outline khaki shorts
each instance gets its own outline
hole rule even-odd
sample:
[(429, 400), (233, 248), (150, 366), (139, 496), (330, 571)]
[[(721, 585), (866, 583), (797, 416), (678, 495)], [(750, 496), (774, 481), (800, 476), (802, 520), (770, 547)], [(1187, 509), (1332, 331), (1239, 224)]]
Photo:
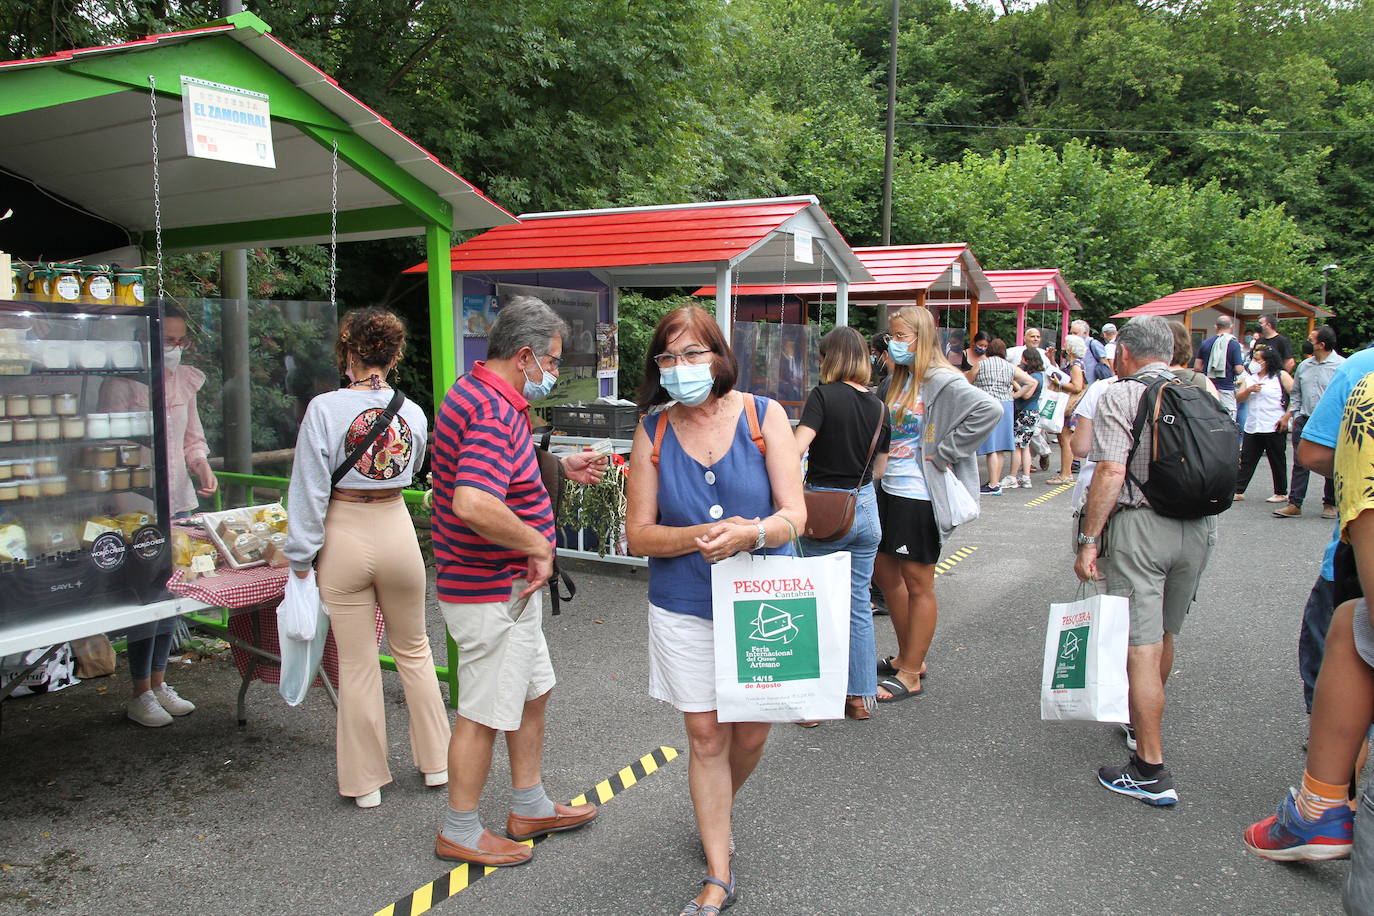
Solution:
[(1117, 511), (1109, 521), (1105, 560), (1107, 594), (1128, 597), (1130, 604), (1130, 646), (1148, 645), (1161, 642), (1165, 632), (1177, 635), (1194, 600), (1212, 548), (1216, 542), (1216, 517), (1188, 520), (1165, 518), (1148, 509), (1131, 509)]
[(479, 603), (439, 603), (450, 633), (458, 646), (459, 715), (490, 728), (502, 731), (518, 731), (522, 721), (524, 704), (545, 694), (555, 686), (555, 678), (542, 626), (542, 588), (526, 599), (516, 597), (528, 584), (522, 580), (515, 580), (510, 601)]

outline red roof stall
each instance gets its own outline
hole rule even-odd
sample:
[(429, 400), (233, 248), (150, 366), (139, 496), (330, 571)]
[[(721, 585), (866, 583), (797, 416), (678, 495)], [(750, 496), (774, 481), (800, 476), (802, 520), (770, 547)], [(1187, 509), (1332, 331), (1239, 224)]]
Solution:
[[(997, 294), (967, 244), (887, 246), (855, 248), (853, 253), (873, 277), (871, 281), (850, 283), (847, 299), (852, 302), (885, 303), (893, 307), (913, 303), (949, 312), (960, 309), (970, 311), (970, 334), (977, 331), (977, 314), (980, 303), (997, 302)], [(741, 285), (734, 289), (740, 299), (747, 296), (768, 298), (793, 296), (811, 302), (838, 295), (836, 283), (792, 282), (785, 285)], [(706, 286), (696, 291), (696, 295), (719, 295), (716, 286)]]
[(1195, 325), (1202, 330), (1209, 328), (1220, 313), (1234, 316), (1238, 324), (1263, 314), (1273, 315), (1277, 318), (1303, 318), (1307, 320), (1309, 335), (1315, 328), (1317, 318), (1331, 318), (1334, 314), (1258, 281), (1249, 281), (1216, 286), (1185, 289), (1121, 312), (1112, 317), (1128, 318), (1144, 315), (1178, 316), (1191, 331)]
[(998, 303), (982, 306), (986, 308), (1013, 309), (1017, 312), (1016, 333), (1016, 344), (1023, 344), (1026, 325), (1027, 310), (1031, 308), (1058, 313), (1060, 320), (1059, 345), (1063, 346), (1063, 338), (1068, 332), (1070, 311), (1081, 309), (1081, 305), (1058, 269), (1023, 269), (1019, 270), (988, 270), (985, 275), (997, 293)]
[[(597, 292), (602, 298), (597, 321), (615, 323), (618, 288), (696, 286), (713, 281), (718, 289), (716, 315), (728, 339), (732, 325), (732, 290), (736, 284), (778, 283), (783, 277), (803, 283), (831, 283), (842, 315), (847, 311), (846, 290), (854, 281), (870, 281), (871, 276), (812, 195), (769, 199), (525, 214), (516, 223), (485, 232), (450, 250), (456, 298), (492, 295), (497, 282), (557, 286)], [(474, 353), (464, 353), (461, 336), (457, 341), (460, 365), (470, 366), (486, 342), (475, 341)], [(410, 268), (409, 273), (427, 272), (428, 262)], [(603, 388), (614, 390), (614, 377)]]

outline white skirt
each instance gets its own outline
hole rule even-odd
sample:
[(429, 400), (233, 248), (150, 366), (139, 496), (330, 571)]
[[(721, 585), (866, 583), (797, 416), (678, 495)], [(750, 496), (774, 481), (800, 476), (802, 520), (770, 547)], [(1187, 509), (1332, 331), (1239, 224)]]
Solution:
[(714, 670), (714, 645), (712, 621), (687, 614), (673, 612), (650, 604), (648, 615), (649, 645), (649, 692), (653, 698), (667, 702), (682, 712), (708, 712), (717, 709)]

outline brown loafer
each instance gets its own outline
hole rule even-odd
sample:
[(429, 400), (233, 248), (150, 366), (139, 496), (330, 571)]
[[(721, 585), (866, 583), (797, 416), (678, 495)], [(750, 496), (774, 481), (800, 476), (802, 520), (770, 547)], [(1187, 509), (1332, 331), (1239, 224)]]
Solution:
[(524, 840), (545, 834), (566, 831), (578, 828), (595, 819), (599, 812), (599, 808), (591, 803), (575, 807), (556, 803), (554, 816), (538, 818), (521, 817), (514, 814), (509, 815), (507, 823), (507, 835), (513, 840)]
[(488, 830), (484, 830), (475, 849), (456, 844), (448, 840), (441, 832), (437, 836), (435, 854), (438, 858), (484, 866), (499, 867), (519, 865), (529, 861), (533, 855), (532, 848), (497, 835)]

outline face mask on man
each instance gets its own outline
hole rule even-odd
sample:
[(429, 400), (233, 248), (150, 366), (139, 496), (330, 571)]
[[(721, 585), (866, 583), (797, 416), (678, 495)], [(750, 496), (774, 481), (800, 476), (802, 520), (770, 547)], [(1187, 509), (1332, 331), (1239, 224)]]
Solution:
[(527, 401), (536, 401), (547, 397), (551, 392), (558, 378), (552, 373), (545, 371), (541, 365), (536, 361), (535, 367), (540, 371), (540, 380), (537, 382), (530, 380), (526, 373), (522, 393)]
[(676, 401), (688, 407), (698, 406), (708, 398), (714, 386), (712, 365), (708, 362), (697, 365), (680, 365), (673, 369), (660, 371), (660, 381), (667, 393)]

